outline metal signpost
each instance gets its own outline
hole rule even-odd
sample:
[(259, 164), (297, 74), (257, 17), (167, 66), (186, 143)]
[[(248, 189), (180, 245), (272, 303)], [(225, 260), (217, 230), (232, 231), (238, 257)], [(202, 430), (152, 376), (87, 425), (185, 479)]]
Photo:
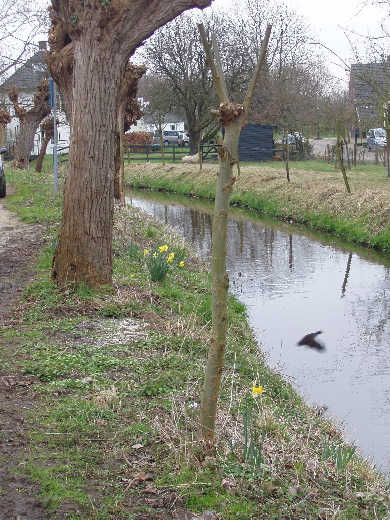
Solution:
[(57, 110), (56, 103), (56, 86), (54, 81), (51, 77), (49, 80), (50, 102), (50, 106), (53, 110), (53, 122), (54, 126), (53, 147), (53, 153), (54, 175), (54, 190), (55, 194), (58, 194), (58, 138), (57, 125), (56, 108)]

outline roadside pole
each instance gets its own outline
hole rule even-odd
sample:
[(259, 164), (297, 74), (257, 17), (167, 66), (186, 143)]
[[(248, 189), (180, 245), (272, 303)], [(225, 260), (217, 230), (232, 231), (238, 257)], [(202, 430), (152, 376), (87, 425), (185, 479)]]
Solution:
[(52, 108), (53, 112), (54, 133), (53, 136), (53, 152), (54, 186), (54, 190), (55, 194), (58, 194), (58, 142), (57, 121), (56, 110), (57, 112), (56, 101), (56, 86), (54, 81), (51, 77), (49, 81), (50, 93), (50, 107)]

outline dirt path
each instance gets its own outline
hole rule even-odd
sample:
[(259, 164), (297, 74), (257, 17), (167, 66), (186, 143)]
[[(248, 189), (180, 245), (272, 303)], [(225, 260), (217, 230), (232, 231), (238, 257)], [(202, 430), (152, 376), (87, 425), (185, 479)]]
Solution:
[[(46, 519), (47, 516), (34, 496), (34, 486), (25, 476), (18, 474), (18, 468), (27, 444), (24, 422), (23, 409), (33, 407), (33, 403), (29, 396), (29, 382), (22, 375), (10, 372), (5, 361), (11, 356), (15, 346), (7, 342), (0, 332), (0, 520), (37, 520)], [(18, 304), (23, 288), (34, 276), (31, 267), (38, 252), (41, 243), (42, 227), (38, 225), (23, 224), (16, 216), (5, 208), (5, 200), (0, 200), (0, 300), (1, 304), (0, 323), (0, 331), (6, 325), (12, 324), (12, 311)]]
[(19, 294), (28, 280), (32, 279), (32, 274), (29, 268), (32, 259), (36, 254), (39, 246), (42, 227), (38, 225), (24, 224), (12, 213), (5, 208), (5, 202), (1, 200), (0, 205), (0, 290), (1, 304), (0, 325), (5, 324), (8, 317), (8, 312), (12, 309)]

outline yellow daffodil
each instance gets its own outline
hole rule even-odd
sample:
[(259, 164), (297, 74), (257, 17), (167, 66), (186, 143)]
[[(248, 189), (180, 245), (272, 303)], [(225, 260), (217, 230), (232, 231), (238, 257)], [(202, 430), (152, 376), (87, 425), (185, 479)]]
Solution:
[(168, 258), (172, 261), (175, 255), (173, 254), (175, 253), (170, 253)]
[(144, 252), (144, 256), (148, 255), (149, 251), (146, 249), (145, 248), (143, 254)]
[(258, 386), (260, 387), (254, 386), (253, 386), (252, 390), (252, 394), (255, 398), (258, 395), (262, 395), (264, 393), (264, 389), (263, 386)]
[(182, 261), (178, 264), (182, 267), (184, 267), (184, 265), (185, 265), (183, 261)]
[(166, 245), (162, 245), (164, 246), (160, 246), (159, 249), (160, 252), (163, 252), (168, 250), (168, 246)]
[(155, 252), (154, 254), (153, 252), (153, 256), (155, 259), (158, 255), (159, 254)]

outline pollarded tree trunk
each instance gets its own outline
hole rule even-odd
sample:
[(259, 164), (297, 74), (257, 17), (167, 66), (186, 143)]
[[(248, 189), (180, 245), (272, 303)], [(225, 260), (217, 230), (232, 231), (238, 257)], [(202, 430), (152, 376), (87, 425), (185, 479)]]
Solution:
[(49, 116), (43, 123), (41, 127), (42, 131), (44, 132), (44, 136), (39, 154), (38, 154), (35, 171), (39, 173), (42, 171), (42, 167), (44, 158), (46, 154), (47, 148), (49, 142), (52, 138), (54, 134), (54, 118)]
[(96, 44), (95, 27), (83, 32), (83, 39), (75, 42), (74, 49), (74, 77), (73, 98), (71, 118), (71, 137), (69, 150), (68, 171), (64, 196), (63, 215), (58, 243), (53, 263), (52, 276), (61, 285), (70, 281), (87, 283), (93, 286), (111, 283), (112, 270), (111, 249), (113, 218), (115, 156), (117, 146), (119, 97), (125, 64), (114, 46), (102, 53)]
[(34, 138), (39, 125), (43, 119), (51, 113), (48, 82), (45, 78), (38, 87), (33, 100), (33, 106), (27, 110), (19, 105), (18, 96), (18, 90), (15, 88), (10, 91), (8, 95), (15, 109), (15, 115), (19, 118), (20, 126), (17, 147), (16, 145), (13, 165), (15, 168), (24, 169), (28, 169), (31, 152), (34, 146)]
[(198, 153), (198, 144), (202, 144), (200, 143), (201, 137), (201, 131), (195, 130), (194, 130), (190, 127), (188, 131), (189, 139), (190, 154), (194, 154)]
[[(124, 105), (123, 79), (129, 58), (139, 45), (157, 29), (190, 7), (207, 7), (213, 0), (171, 0), (169, 4), (156, 0), (113, 0), (106, 2), (99, 0), (52, 0), (51, 16), (52, 22), (49, 39), (50, 49), (48, 60), (51, 73), (65, 99), (71, 131), (67, 179), (65, 185), (63, 211), (59, 237), (53, 262), (52, 277), (61, 285), (68, 282), (87, 283), (94, 287), (112, 282), (111, 241), (112, 237), (115, 159), (117, 155), (119, 132), (119, 114)], [(73, 51), (73, 63), (71, 57)]]
[(72, 82), (74, 67), (74, 45), (69, 33), (68, 25), (61, 14), (61, 8), (57, 11), (53, 8), (49, 8), (49, 11), (52, 24), (49, 33), (50, 52), (46, 53), (46, 61), (50, 74), (53, 78), (59, 89), (64, 103), (64, 108), (69, 125), (71, 119), (73, 99), (73, 80)]

